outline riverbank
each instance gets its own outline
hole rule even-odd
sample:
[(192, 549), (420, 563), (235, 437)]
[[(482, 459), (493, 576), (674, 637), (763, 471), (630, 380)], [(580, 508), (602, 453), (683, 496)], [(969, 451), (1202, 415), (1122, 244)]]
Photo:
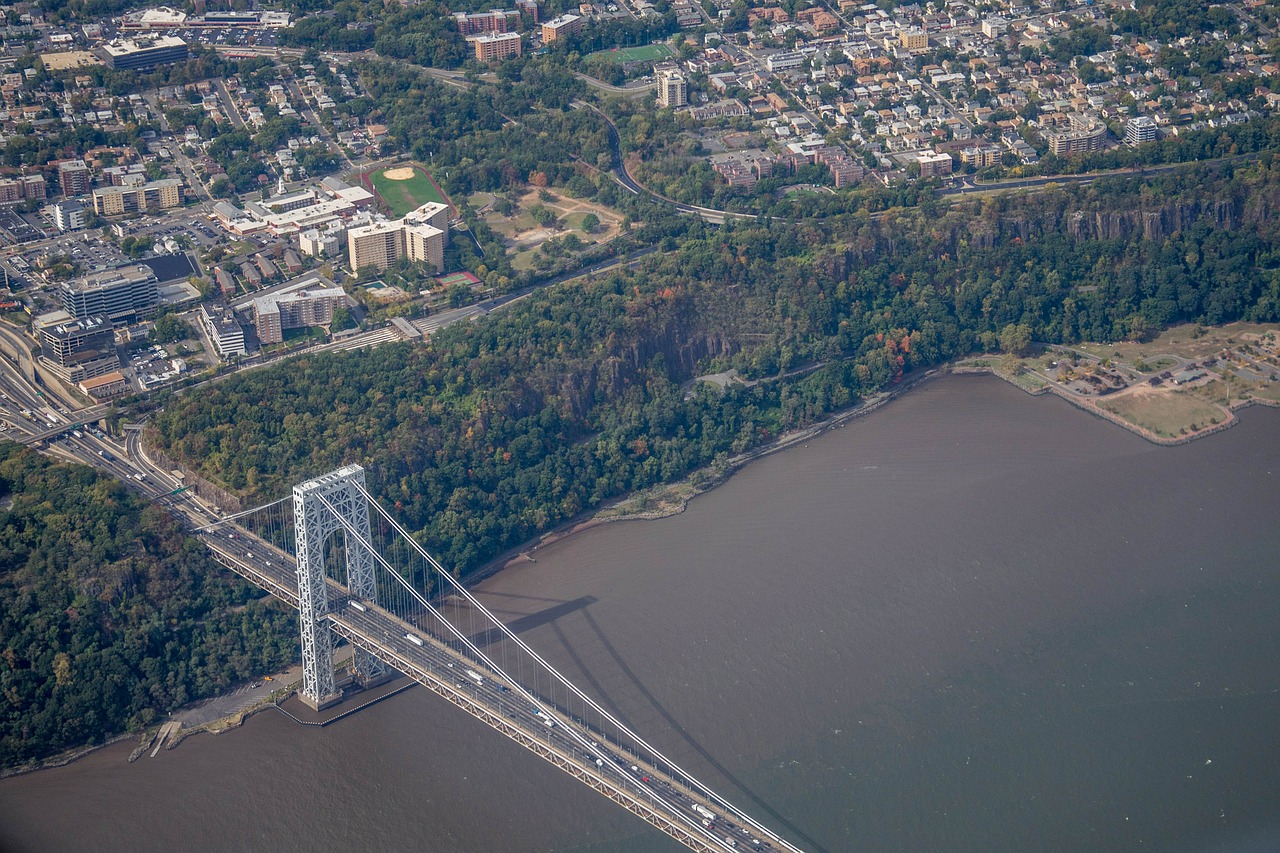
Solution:
[(782, 434), (777, 439), (729, 458), (721, 464), (694, 471), (682, 480), (627, 495), (549, 531), (534, 541), (508, 550), (467, 577), (468, 584), (478, 583), (509, 567), (536, 560), (535, 553), (540, 549), (597, 526), (613, 522), (663, 519), (682, 513), (692, 499), (721, 485), (743, 467), (756, 460), (809, 441), (829, 430), (841, 428), (850, 421), (871, 414), (918, 385), (944, 374), (948, 368), (942, 366), (908, 377), (891, 389), (881, 392), (846, 410), (818, 423)]
[[(601, 524), (615, 521), (660, 519), (680, 514), (692, 499), (717, 487), (746, 465), (771, 454), (802, 444), (830, 430), (840, 428), (850, 421), (876, 411), (913, 388), (946, 373), (991, 373), (1035, 396), (1053, 392), (1087, 412), (1121, 426), (1153, 443), (1166, 446), (1180, 444), (1233, 427), (1238, 421), (1233, 410), (1255, 404), (1278, 406), (1279, 402), (1254, 399), (1239, 400), (1227, 419), (1175, 438), (1162, 437), (1097, 406), (1092, 400), (1082, 400), (1063, 392), (1048, 383), (1032, 388), (1001, 372), (991, 362), (981, 366), (970, 360), (908, 376), (903, 382), (817, 424), (785, 434), (767, 444), (729, 458), (712, 467), (697, 470), (678, 483), (627, 496), (544, 534), (538, 539), (513, 548), (467, 577), (468, 584), (475, 584), (509, 566), (534, 561), (540, 548)], [(175, 732), (165, 746), (171, 748), (198, 731), (217, 733), (241, 726), (244, 720), (274, 703), (264, 699), (243, 707), (235, 708), (211, 720)], [(99, 745), (76, 750), (31, 766), (0, 771), (0, 778), (67, 764), (103, 746)], [(117, 743), (135, 735), (121, 734), (102, 745)], [(1118, 394), (1099, 399), (1114, 400)]]
[[(1179, 446), (1221, 432), (1238, 424), (1237, 412), (1255, 405), (1277, 408), (1280, 402), (1255, 398), (1242, 399), (1229, 406), (1218, 406), (1223, 420), (1214, 420), (1176, 436), (1161, 435), (1101, 406), (1107, 397), (1096, 400), (1075, 395), (1050, 382), (1031, 387), (993, 364), (961, 362), (950, 367), (949, 372), (958, 375), (991, 375), (1008, 383), (1031, 396), (1054, 395), (1086, 413), (1120, 427), (1154, 444), (1165, 447)], [(1145, 389), (1137, 388), (1130, 393), (1141, 394)]]

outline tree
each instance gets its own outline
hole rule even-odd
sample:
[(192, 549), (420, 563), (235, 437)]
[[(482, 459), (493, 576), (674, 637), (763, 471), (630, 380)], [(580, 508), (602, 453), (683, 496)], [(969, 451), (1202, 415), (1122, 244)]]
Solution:
[(357, 325), (349, 309), (345, 307), (339, 307), (334, 312), (330, 327), (333, 332), (341, 331), (346, 329), (355, 327)]
[(153, 330), (147, 338), (151, 341), (157, 343), (170, 343), (180, 341), (189, 337), (191, 331), (187, 324), (175, 314), (169, 313), (163, 315), (157, 319)]
[(1021, 323), (1017, 324), (1012, 323), (1005, 326), (1000, 333), (1000, 348), (1006, 352), (1019, 356), (1025, 355), (1030, 347), (1032, 335), (1030, 326)]
[(589, 212), (583, 217), (581, 225), (583, 232), (588, 233), (594, 233), (600, 225), (600, 219), (595, 213)]

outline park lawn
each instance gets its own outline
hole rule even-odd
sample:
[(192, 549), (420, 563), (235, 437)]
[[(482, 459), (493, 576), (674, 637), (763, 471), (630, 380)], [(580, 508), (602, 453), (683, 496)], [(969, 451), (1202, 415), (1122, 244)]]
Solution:
[(1197, 337), (1195, 324), (1184, 324), (1167, 329), (1151, 341), (1145, 342), (1083, 343), (1073, 348), (1101, 358), (1118, 357), (1130, 362), (1142, 358), (1150, 363), (1161, 356), (1174, 354), (1191, 359), (1199, 359), (1213, 355), (1225, 347), (1236, 345), (1244, 341), (1243, 335), (1260, 334), (1275, 329), (1275, 324), (1256, 324), (1239, 322), (1217, 327), (1208, 327)]
[(1098, 406), (1137, 426), (1145, 429), (1163, 438), (1174, 438), (1223, 420), (1227, 417), (1221, 408), (1189, 393), (1164, 390), (1160, 391), (1140, 389), (1133, 392), (1099, 401)]
[(1034, 372), (1024, 371), (1013, 377), (1012, 381), (1017, 385), (1022, 388), (1029, 391), (1036, 391), (1048, 385), (1048, 381)]
[(1280, 386), (1275, 383), (1268, 383), (1252, 389), (1252, 396), (1264, 400), (1280, 402)]
[(565, 224), (569, 229), (577, 231), (583, 231), (583, 221), (590, 211), (581, 211), (570, 213), (563, 217)]
[[(491, 209), (483, 216), (494, 232), (502, 236), (508, 248), (517, 253), (511, 260), (516, 269), (529, 268), (530, 260), (521, 256), (528, 250), (535, 249), (546, 240), (572, 232), (590, 242), (603, 242), (613, 238), (621, 231), (622, 215), (614, 209), (585, 200), (571, 197), (560, 188), (552, 187), (547, 189), (554, 200), (541, 201), (539, 189), (531, 189), (523, 194), (518, 203), (518, 211), (513, 217), (507, 217)], [(541, 204), (556, 214), (566, 228), (562, 231), (541, 226), (533, 217), (529, 210), (536, 204)], [(600, 221), (597, 230), (589, 235), (582, 231), (582, 221), (588, 213), (595, 213)]]
[[(448, 205), (450, 201), (440, 193), (425, 171), (414, 165), (414, 177), (408, 180), (391, 180), (385, 176), (386, 169), (377, 170), (370, 176), (372, 184), (378, 193), (391, 210), (393, 216), (399, 218), (428, 202), (436, 202)], [(402, 164), (389, 168), (405, 168)]]

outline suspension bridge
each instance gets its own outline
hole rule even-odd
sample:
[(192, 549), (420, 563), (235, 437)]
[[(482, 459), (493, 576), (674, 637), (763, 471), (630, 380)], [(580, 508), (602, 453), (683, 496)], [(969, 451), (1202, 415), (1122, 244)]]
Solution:
[(390, 677), (388, 666), (404, 674), (695, 851), (798, 849), (692, 776), (567, 679), (499, 619), (411, 536), (367, 491), (363, 469), (353, 464), (295, 486), (291, 496), (199, 527), (196, 532), (217, 561), (299, 610), (303, 666), (302, 701), (319, 710), (341, 700), (331, 660), (335, 634), (354, 647), (353, 677), (366, 687)]

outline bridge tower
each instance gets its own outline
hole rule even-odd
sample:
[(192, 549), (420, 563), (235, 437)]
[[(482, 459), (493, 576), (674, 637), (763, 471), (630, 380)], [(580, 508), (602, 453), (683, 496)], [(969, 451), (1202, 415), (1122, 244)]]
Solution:
[[(351, 597), (375, 604), (377, 595), (372, 555), (360, 540), (371, 541), (368, 501), (362, 493), (365, 482), (363, 467), (350, 465), (295, 486), (293, 491), (303, 677), (302, 700), (318, 710), (336, 702), (342, 696), (337, 689), (332, 662), (332, 632), (326, 617), (329, 611), (328, 592), (325, 575), (324, 546), (334, 531), (342, 530), (348, 589)], [(386, 676), (385, 665), (370, 653), (356, 648), (354, 666), (356, 678), (367, 686)], [(359, 535), (349, 536), (343, 521)]]

